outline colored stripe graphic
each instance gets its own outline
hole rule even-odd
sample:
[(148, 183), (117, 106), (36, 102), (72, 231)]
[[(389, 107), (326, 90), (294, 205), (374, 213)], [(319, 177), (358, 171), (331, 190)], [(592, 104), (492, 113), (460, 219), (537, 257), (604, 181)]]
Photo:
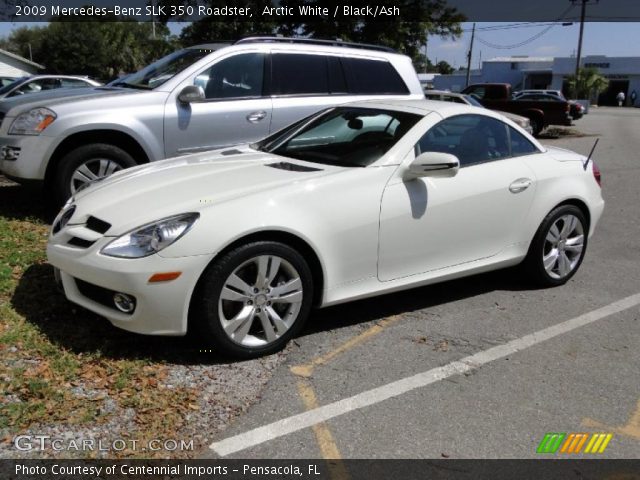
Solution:
[(581, 449), (588, 438), (590, 434), (584, 433), (573, 433), (569, 434), (560, 451), (560, 453), (564, 453), (575, 454), (580, 453)]
[(537, 449), (537, 453), (552, 454), (556, 453), (562, 442), (566, 438), (566, 433), (547, 433), (539, 445)]
[(612, 434), (602, 433), (593, 434), (585, 450), (585, 453), (604, 453), (607, 447), (613, 436)]

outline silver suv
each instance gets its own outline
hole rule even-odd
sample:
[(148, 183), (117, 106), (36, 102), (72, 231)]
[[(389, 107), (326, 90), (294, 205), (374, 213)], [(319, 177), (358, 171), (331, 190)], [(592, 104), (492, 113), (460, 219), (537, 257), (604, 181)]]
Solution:
[(88, 184), (121, 169), (155, 160), (258, 140), (283, 127), (328, 106), (360, 99), (388, 97), (412, 99), (423, 99), (422, 90), (410, 59), (384, 47), (328, 41), (274, 37), (255, 37), (241, 40), (231, 45), (202, 45), (174, 52), (139, 71), (103, 87), (46, 92), (0, 102), (0, 172), (19, 182), (44, 181), (59, 203)]

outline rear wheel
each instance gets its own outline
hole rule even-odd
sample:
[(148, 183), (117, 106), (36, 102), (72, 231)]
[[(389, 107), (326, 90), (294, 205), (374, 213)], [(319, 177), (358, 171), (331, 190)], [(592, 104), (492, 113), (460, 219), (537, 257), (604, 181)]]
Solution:
[(544, 219), (535, 235), (525, 262), (525, 266), (535, 281), (544, 286), (557, 286), (566, 283), (577, 271), (582, 262), (587, 249), (588, 226), (585, 216), (579, 208), (573, 205), (564, 205), (555, 209)]
[(542, 131), (544, 127), (544, 124), (541, 118), (535, 115), (533, 115), (529, 117), (531, 127), (533, 135), (537, 137)]
[(261, 241), (244, 245), (225, 254), (208, 268), (194, 297), (194, 325), (199, 340), (218, 349), (221, 353), (235, 357), (250, 358), (279, 351), (301, 329), (309, 314), (313, 295), (312, 274), (305, 260), (297, 251), (286, 245), (276, 242)]
[(57, 202), (61, 204), (74, 194), (94, 182), (107, 177), (116, 172), (136, 165), (135, 161), (129, 153), (115, 145), (95, 143), (81, 146), (67, 153), (61, 160), (54, 179), (54, 194)]

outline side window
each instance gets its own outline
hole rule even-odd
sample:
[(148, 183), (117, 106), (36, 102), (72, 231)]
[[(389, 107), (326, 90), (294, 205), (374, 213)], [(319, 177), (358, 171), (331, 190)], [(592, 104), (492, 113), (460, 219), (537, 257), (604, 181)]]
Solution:
[(203, 87), (206, 99), (219, 99), (251, 97), (262, 97), (263, 89), (264, 67), (264, 53), (249, 53), (241, 54), (226, 58), (218, 62), (197, 76), (194, 83)]
[(539, 151), (536, 146), (532, 143), (524, 136), (512, 127), (509, 127), (509, 131), (511, 152), (512, 156), (518, 156), (539, 153)]
[(61, 83), (61, 87), (66, 88), (74, 88), (91, 86), (90, 84), (82, 80), (78, 79), (61, 78), (60, 81)]
[(446, 119), (432, 127), (420, 140), (417, 145), (418, 153), (433, 151), (449, 153), (457, 156), (460, 161), (461, 167), (480, 163), (508, 158), (510, 154), (507, 125), (500, 121), (492, 118), (479, 115), (460, 115)]
[(486, 90), (484, 86), (474, 86), (476, 87), (471, 87), (467, 92), (467, 94), (471, 95), (478, 99), (482, 99), (484, 98), (486, 94)]
[(272, 93), (276, 95), (309, 95), (316, 94), (327, 95), (329, 92), (329, 85), (328, 62), (327, 57), (322, 55), (290, 54), (276, 53), (272, 55)]
[(358, 95), (374, 95), (381, 94), (404, 95), (409, 94), (409, 90), (400, 76), (393, 66), (389, 62), (382, 60), (375, 60), (351, 58), (342, 58), (342, 62), (344, 66), (350, 93)]

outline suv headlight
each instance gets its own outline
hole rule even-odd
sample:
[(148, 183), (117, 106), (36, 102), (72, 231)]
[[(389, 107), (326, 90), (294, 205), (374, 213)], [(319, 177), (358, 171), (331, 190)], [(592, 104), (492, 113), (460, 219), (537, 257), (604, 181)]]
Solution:
[(138, 228), (117, 238), (101, 249), (101, 253), (108, 256), (123, 258), (142, 258), (157, 253), (172, 244), (188, 232), (195, 222), (199, 217), (199, 213), (187, 213), (165, 218)]
[(9, 128), (9, 134), (18, 135), (38, 135), (47, 128), (50, 124), (54, 122), (57, 117), (55, 113), (51, 110), (43, 107), (38, 107), (23, 113), (17, 116)]

